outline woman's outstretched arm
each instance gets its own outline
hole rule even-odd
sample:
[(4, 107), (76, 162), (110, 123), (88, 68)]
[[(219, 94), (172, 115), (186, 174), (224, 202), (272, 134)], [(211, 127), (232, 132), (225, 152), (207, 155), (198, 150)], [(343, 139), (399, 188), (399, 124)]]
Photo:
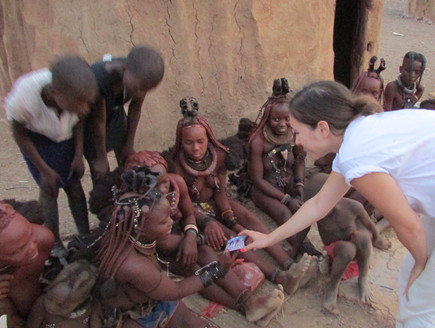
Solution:
[(255, 231), (245, 230), (240, 233), (249, 237), (248, 241), (252, 241), (245, 247), (245, 251), (260, 248), (264, 248), (275, 244), (286, 238), (296, 234), (324, 217), (328, 214), (349, 189), (350, 187), (346, 184), (343, 176), (335, 172), (331, 172), (331, 173), (321, 190), (312, 198), (303, 204), (303, 205), (287, 222), (280, 226), (269, 234), (266, 235)]

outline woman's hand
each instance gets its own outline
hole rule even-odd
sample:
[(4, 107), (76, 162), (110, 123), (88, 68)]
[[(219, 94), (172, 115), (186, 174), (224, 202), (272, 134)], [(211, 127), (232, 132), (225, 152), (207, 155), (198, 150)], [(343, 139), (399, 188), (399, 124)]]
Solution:
[(256, 231), (250, 230), (243, 230), (237, 235), (245, 235), (248, 237), (245, 241), (245, 248), (241, 249), (242, 252), (264, 248), (271, 246), (270, 242), (269, 241), (268, 235)]
[(423, 271), (425, 267), (423, 266), (414, 265), (414, 266), (411, 271), (407, 284), (404, 291), (404, 294), (407, 298), (409, 289), (415, 280), (420, 276)]

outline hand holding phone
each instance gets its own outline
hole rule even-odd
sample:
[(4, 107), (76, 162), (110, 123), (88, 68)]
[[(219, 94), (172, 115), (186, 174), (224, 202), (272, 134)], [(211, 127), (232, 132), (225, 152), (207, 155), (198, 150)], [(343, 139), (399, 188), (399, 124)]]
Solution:
[(247, 236), (243, 235), (242, 236), (238, 236), (230, 239), (231, 240), (228, 240), (225, 250), (227, 250), (231, 252), (234, 251), (239, 250), (245, 247), (245, 240)]

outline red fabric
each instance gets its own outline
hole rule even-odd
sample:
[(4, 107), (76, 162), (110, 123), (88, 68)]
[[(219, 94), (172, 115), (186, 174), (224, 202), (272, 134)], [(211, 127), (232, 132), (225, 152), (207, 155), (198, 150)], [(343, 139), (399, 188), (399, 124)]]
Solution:
[[(242, 283), (251, 291), (256, 290), (265, 280), (265, 276), (256, 264), (250, 262), (246, 262), (242, 259), (237, 259), (230, 268)], [(209, 317), (213, 317), (217, 315), (224, 307), (223, 305), (210, 301), (206, 307), (200, 312), (201, 315)]]
[(258, 287), (264, 283), (265, 277), (262, 271), (258, 267), (255, 263), (250, 262), (246, 262), (242, 259), (237, 259), (230, 268), (243, 284), (251, 290), (249, 291), (255, 291)]
[(210, 301), (208, 305), (200, 312), (200, 315), (212, 318), (213, 317), (214, 317), (226, 306), (213, 302), (214, 301)]
[[(347, 267), (342, 277), (342, 280), (346, 280), (354, 277), (358, 277), (359, 275), (359, 268), (357, 262), (354, 260), (352, 260)], [(335, 256), (334, 255), (334, 250), (336, 243), (337, 242), (335, 242), (323, 247), (326, 250), (330, 260), (330, 264), (332, 265)]]

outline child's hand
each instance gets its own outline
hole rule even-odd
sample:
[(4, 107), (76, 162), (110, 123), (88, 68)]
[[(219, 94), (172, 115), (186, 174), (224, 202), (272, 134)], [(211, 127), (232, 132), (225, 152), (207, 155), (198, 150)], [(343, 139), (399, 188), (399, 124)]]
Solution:
[(98, 180), (102, 178), (105, 174), (109, 172), (109, 163), (106, 156), (102, 158), (98, 158), (94, 161), (93, 166), (94, 171), (95, 175), (95, 179)]
[(79, 179), (81, 179), (83, 177), (85, 169), (83, 161), (81, 157), (79, 158), (78, 158), (75, 156), (71, 164), (70, 169), (68, 176), (68, 180), (72, 178), (74, 174)]
[(225, 268), (225, 269), (227, 273), (232, 264), (236, 259), (239, 253), (239, 251), (235, 251), (231, 252), (227, 251), (224, 251), (220, 256), (218, 262)]
[(294, 213), (302, 206), (304, 202), (301, 200), (297, 198), (292, 198), (290, 202), (289, 201), (288, 206), (292, 213)]
[(10, 274), (0, 274), (0, 300), (7, 298), (9, 294), (10, 281), (14, 278), (14, 276)]
[(54, 195), (58, 189), (63, 183), (60, 177), (53, 169), (50, 168), (45, 171), (41, 173), (41, 187), (44, 191)]
[(189, 232), (187, 232), (187, 233), (181, 242), (180, 246), (178, 248), (176, 260), (177, 262), (181, 260), (184, 267), (190, 267), (193, 265), (197, 262), (197, 257), (198, 253), (195, 235)]
[(215, 221), (210, 221), (206, 226), (204, 229), (204, 233), (206, 237), (207, 243), (209, 246), (216, 250), (216, 249), (220, 249), (226, 244), (227, 240), (223, 231), (223, 230), (219, 224)]

